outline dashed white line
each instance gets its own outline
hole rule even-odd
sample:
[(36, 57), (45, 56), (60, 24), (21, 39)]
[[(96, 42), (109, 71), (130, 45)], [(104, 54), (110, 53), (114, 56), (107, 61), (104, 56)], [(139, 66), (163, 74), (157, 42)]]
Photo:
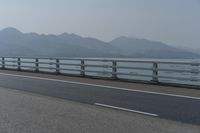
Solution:
[(118, 107), (104, 104), (98, 103), (94, 103), (95, 105), (105, 107), (119, 110), (131, 112), (145, 115), (157, 117), (159, 116), (156, 114), (146, 112), (140, 111), (129, 109)]
[(141, 90), (131, 89), (119, 87), (109, 86), (94, 84), (80, 82), (74, 81), (61, 80), (57, 79), (43, 78), (42, 77), (30, 76), (18, 75), (14, 74), (0, 73), (0, 75), (11, 76), (18, 77), (27, 78), (36, 79), (50, 81), (59, 82), (73, 84), (88, 86), (98, 87), (112, 89), (127, 91), (135, 92), (144, 93), (158, 95), (168, 96), (175, 97), (184, 98), (189, 99), (200, 100), (200, 97), (195, 97), (183, 95), (172, 94), (168, 93), (163, 93), (157, 92), (147, 91)]

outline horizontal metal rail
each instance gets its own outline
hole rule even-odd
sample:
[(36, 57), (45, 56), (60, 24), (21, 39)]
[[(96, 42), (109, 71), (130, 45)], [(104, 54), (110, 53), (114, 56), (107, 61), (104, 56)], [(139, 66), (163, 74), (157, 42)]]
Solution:
[(80, 76), (87, 76), (91, 75), (90, 72), (94, 76), (99, 76), (100, 73), (104, 77), (110, 77), (116, 79), (129, 79), (127, 80), (133, 79), (133, 80), (137, 77), (144, 77), (149, 79), (147, 81), (152, 81), (157, 83), (162, 82), (162, 79), (169, 79), (172, 81), (176, 82), (177, 80), (182, 81), (187, 81), (195, 83), (200, 86), (200, 62), (179, 61), (165, 60), (148, 60), (140, 59), (142, 60), (136, 59), (107, 59), (85, 58), (50, 58), (42, 57), (44, 58), (18, 57), (0, 57), (0, 65), (2, 69), (8, 69), (25, 70), (29, 69), (36, 72), (45, 71), (54, 71), (59, 74), (68, 74), (76, 72), (80, 73)]
[(11, 59), (15, 59), (19, 58), (24, 59), (33, 59), (50, 60), (57, 60), (55, 59), (63, 60), (80, 61), (80, 60), (89, 61), (95, 61), (110, 62), (114, 61), (121, 62), (126, 62), (143, 63), (151, 63), (168, 64), (177, 64), (192, 65), (190, 64), (196, 65), (200, 65), (200, 64), (199, 60), (198, 62), (194, 61), (196, 62), (186, 61), (188, 60), (184, 61), (179, 61), (167, 60), (163, 60), (165, 61), (158, 59), (151, 60), (141, 59), (117, 59), (113, 58), (113, 59), (108, 58), (102, 59), (104, 58), (98, 59), (100, 58), (73, 58), (57, 57), (51, 57), (53, 58), (47, 57), (5, 57), (3, 58)]

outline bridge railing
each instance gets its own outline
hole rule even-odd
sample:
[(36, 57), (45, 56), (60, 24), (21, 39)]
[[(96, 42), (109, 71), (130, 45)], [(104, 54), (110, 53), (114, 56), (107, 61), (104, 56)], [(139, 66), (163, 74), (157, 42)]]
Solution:
[(115, 79), (138, 80), (154, 82), (154, 83), (165, 82), (169, 83), (188, 84), (200, 86), (200, 62), (178, 61), (155, 60), (123, 59), (106, 59), (84, 58), (40, 58), (18, 57), (0, 57), (0, 63), (1, 69), (13, 69), (22, 71), (23, 70), (27, 70), (37, 72), (50, 72), (60, 74), (70, 74), (82, 76), (88, 76), (105, 77)]

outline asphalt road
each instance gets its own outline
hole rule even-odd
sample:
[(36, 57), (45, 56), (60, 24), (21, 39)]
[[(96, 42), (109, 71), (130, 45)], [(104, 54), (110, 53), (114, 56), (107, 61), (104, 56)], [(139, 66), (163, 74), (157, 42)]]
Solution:
[(191, 124), (200, 125), (200, 98), (184, 97), (177, 96), (173, 95), (166, 95), (149, 93), (133, 91), (123, 90), (112, 88), (98, 86), (92, 85), (87, 85), (74, 83), (62, 82), (54, 80), (50, 80), (38, 78), (25, 77), (0, 74), (0, 87), (6, 88), (26, 91), (43, 95), (55, 97), (74, 101), (84, 103), (100, 106), (123, 110), (133, 112), (139, 113), (143, 115), (149, 115), (153, 117), (157, 117)]

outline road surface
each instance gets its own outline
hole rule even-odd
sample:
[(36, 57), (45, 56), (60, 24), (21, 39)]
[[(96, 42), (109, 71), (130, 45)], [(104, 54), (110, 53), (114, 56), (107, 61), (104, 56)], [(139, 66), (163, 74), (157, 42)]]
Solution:
[(104, 108), (111, 108), (113, 109), (136, 113), (143, 115), (176, 121), (189, 124), (200, 125), (200, 97), (195, 97), (183, 95), (169, 94), (163, 93), (159, 93), (148, 91), (139, 91), (139, 87), (137, 90), (133, 89), (128, 89), (124, 88), (84, 83), (71, 81), (61, 80), (45, 78), (38, 77), (9, 74), (0, 73), (0, 87), (29, 92), (47, 96), (59, 98), (97, 106), (100, 106)]

